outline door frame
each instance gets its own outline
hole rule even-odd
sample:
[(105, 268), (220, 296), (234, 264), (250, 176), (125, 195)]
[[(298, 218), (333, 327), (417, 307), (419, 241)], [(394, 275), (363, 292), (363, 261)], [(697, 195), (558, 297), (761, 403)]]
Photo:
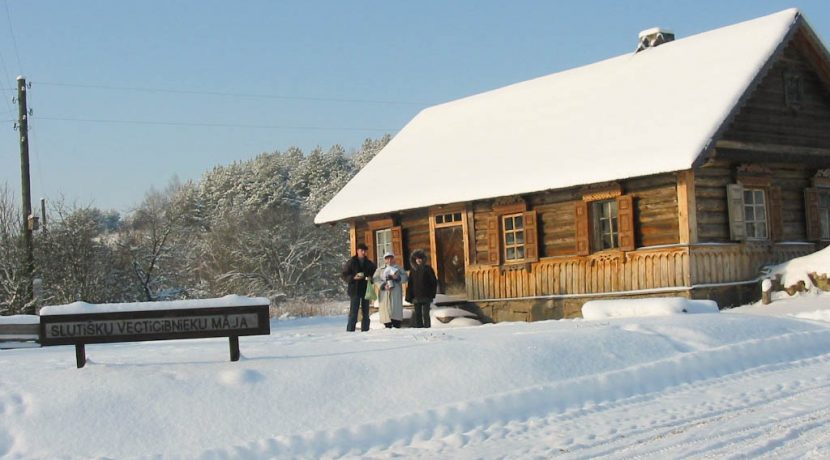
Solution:
[[(440, 268), (438, 265), (436, 235), (436, 229), (449, 227), (462, 226), (465, 274), (470, 265), (470, 258), (468, 224), (468, 211), (465, 205), (459, 204), (460, 205), (441, 206), (430, 208), (429, 213), (429, 226), (430, 248), (432, 257), (433, 267), (436, 273), (436, 276), (440, 277)], [(448, 222), (436, 223), (436, 217), (456, 214), (461, 213), (460, 221), (455, 220)]]

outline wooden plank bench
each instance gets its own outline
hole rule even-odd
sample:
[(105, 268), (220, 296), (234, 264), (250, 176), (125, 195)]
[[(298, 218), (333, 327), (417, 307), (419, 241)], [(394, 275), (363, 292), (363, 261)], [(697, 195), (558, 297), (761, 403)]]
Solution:
[(39, 347), (39, 318), (35, 315), (14, 315), (12, 316), (0, 316), (0, 349), (25, 348)]
[(41, 312), (39, 337), (42, 346), (64, 345), (75, 345), (77, 368), (83, 368), (86, 362), (85, 344), (224, 337), (229, 337), (230, 361), (239, 361), (239, 336), (270, 334), (269, 299), (228, 296), (219, 299), (205, 299), (168, 302), (147, 302), (143, 303), (95, 305), (78, 302), (68, 305), (44, 307)]

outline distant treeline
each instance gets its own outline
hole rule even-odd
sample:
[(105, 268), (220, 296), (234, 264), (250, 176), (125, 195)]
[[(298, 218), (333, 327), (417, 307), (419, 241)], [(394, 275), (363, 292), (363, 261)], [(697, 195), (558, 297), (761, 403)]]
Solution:
[(378, 139), (367, 139), (358, 151), (347, 152), (339, 145), (306, 153), (297, 148), (263, 154), (251, 160), (213, 168), (199, 180), (183, 183), (173, 180), (164, 191), (150, 189), (136, 209), (123, 217), (116, 212), (58, 202), (49, 204), (46, 226), (34, 232), (35, 277), (41, 280), (36, 301), (26, 304), (20, 207), (7, 185), (0, 188), (0, 314), (33, 313), (37, 306), (83, 301), (93, 303), (125, 302), (217, 297), (232, 294), (268, 297), (276, 305), (290, 299), (310, 301), (341, 296), (344, 288), (338, 275), (348, 250), (348, 233), (344, 225), (313, 225), (314, 214), (391, 139), (388, 135)]

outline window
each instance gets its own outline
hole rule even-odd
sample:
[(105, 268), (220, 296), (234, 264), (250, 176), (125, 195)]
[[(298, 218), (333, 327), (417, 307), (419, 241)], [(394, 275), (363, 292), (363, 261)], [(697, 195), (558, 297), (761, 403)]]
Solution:
[(824, 187), (806, 188), (804, 192), (805, 200), (805, 210), (807, 239), (811, 241), (830, 240), (830, 188)]
[(457, 212), (455, 213), (439, 214), (435, 216), (435, 224), (446, 224), (456, 222), (462, 222), (462, 212)]
[(391, 218), (369, 221), (367, 224), (368, 229), (364, 232), (364, 241), (369, 249), (367, 256), (378, 263), (379, 265), (383, 263), (383, 255), (387, 252), (392, 252), (396, 257), (399, 264), (403, 267), (405, 260), (403, 249), (402, 228), (399, 226), (395, 226)]
[(740, 179), (747, 184), (740, 183), (727, 185), (727, 197), (730, 239), (735, 241), (752, 240), (768, 240), (777, 241), (781, 239), (783, 234), (783, 222), (781, 208), (781, 189), (775, 185), (755, 185), (749, 186), (750, 180)]
[[(391, 229), (384, 229), (375, 231), (375, 244), (376, 250), (375, 254), (377, 254), (378, 261), (379, 263), (387, 252), (393, 252), (392, 235)], [(401, 257), (401, 254), (396, 254), (395, 253), (396, 257)]]
[(744, 220), (746, 235), (747, 239), (768, 239), (766, 205), (765, 194), (763, 190), (759, 189), (744, 189), (743, 195), (744, 207)]
[(503, 243), (505, 262), (512, 262), (525, 259), (525, 230), (523, 214), (516, 214), (503, 216), (502, 220), (503, 224)]
[(606, 200), (592, 203), (591, 207), (593, 235), (593, 246), (598, 250), (610, 249), (619, 247), (618, 209), (616, 200)]
[(830, 190), (824, 190), (818, 193), (818, 210), (821, 232), (821, 239), (830, 239)]
[(535, 210), (527, 211), (523, 202), (519, 205), (494, 207), (493, 213), (487, 220), (487, 256), (479, 260), (483, 263), (487, 263), (491, 265), (511, 265), (516, 267), (539, 260), (537, 214)]
[(633, 195), (619, 195), (612, 199), (607, 199), (607, 195), (601, 197), (585, 196), (575, 203), (575, 242), (577, 255), (587, 255), (593, 252), (614, 249), (625, 251), (635, 250), (634, 218)]

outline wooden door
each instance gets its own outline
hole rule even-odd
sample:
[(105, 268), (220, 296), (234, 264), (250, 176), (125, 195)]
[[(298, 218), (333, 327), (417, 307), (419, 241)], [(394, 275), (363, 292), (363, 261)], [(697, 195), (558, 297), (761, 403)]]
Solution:
[(448, 295), (466, 296), (465, 275), (465, 260), (463, 226), (457, 225), (455, 226), (435, 228), (436, 260), (440, 293)]

